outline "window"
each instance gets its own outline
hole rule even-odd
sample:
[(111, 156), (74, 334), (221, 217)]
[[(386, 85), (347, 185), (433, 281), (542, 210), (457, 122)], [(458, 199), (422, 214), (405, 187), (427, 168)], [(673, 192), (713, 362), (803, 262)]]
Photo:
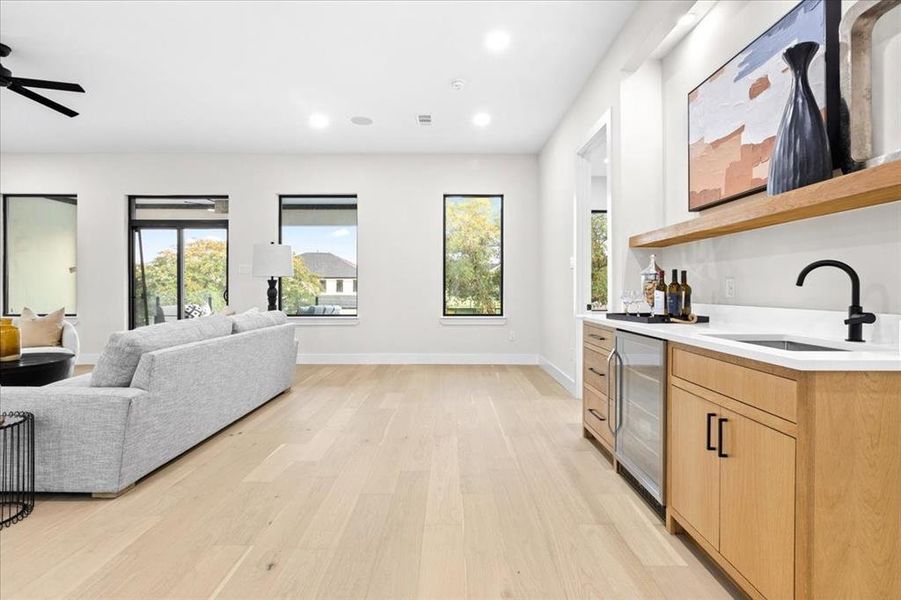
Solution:
[[(293, 248), (295, 277), (280, 279), (280, 307), (290, 316), (356, 316), (358, 312), (356, 287), (357, 273), (357, 197), (352, 195), (332, 196), (312, 196), (284, 195), (279, 197), (280, 207), (280, 242)], [(343, 293), (348, 280), (352, 282), (353, 293)]]
[(6, 195), (2, 196), (3, 247), (3, 312), (9, 315), (19, 315), (25, 306), (38, 314), (45, 314), (63, 307), (68, 315), (77, 314), (76, 293), (76, 243), (77, 201), (75, 195)]
[(133, 196), (129, 198), (130, 230), (129, 255), (129, 326), (134, 327), (208, 315), (224, 308), (228, 299), (228, 198), (217, 196)]
[(503, 195), (444, 195), (444, 306), (443, 315), (448, 316), (503, 316)]
[(592, 210), (591, 215), (591, 296), (592, 310), (607, 310), (608, 302), (608, 279), (607, 210)]

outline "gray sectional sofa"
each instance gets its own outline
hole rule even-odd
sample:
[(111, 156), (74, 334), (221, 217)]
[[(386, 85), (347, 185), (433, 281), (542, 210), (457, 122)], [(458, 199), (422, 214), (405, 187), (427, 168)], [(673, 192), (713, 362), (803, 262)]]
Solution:
[(231, 317), (218, 315), (150, 326), (112, 335), (93, 373), (36, 388), (4, 387), (0, 393), (0, 411), (28, 411), (35, 414), (35, 487), (37, 492), (73, 492), (113, 495), (133, 485), (136, 481), (289, 388), (293, 379), (297, 350), (293, 327), (282, 312), (242, 314)]

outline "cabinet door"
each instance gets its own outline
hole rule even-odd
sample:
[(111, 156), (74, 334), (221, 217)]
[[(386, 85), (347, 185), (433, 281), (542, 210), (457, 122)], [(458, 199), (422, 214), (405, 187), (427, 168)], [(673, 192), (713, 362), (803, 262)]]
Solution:
[[(671, 425), (670, 437), (671, 465), (670, 487), (671, 491), (671, 506), (680, 514), (715, 548), (719, 546), (720, 494), (720, 462), (715, 451), (708, 450), (708, 420), (714, 425), (722, 410), (718, 406), (677, 387), (671, 387), (670, 410), (669, 416)], [(715, 430), (710, 432), (710, 443), (715, 447)]]
[(721, 411), (727, 420), (722, 427), (721, 449), (728, 456), (720, 459), (720, 553), (769, 600), (792, 598), (794, 593), (794, 577), (795, 439), (731, 411)]

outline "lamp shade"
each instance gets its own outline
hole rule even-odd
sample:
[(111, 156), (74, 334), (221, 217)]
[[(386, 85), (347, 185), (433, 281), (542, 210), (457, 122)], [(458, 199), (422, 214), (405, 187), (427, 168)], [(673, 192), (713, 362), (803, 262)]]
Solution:
[(292, 250), (291, 246), (287, 245), (260, 243), (255, 243), (253, 250), (252, 275), (255, 277), (288, 277), (294, 275)]

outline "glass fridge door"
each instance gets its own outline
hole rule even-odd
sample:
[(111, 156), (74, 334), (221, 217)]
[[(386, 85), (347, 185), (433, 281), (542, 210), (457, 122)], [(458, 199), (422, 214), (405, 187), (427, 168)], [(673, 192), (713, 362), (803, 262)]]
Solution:
[(620, 426), (616, 438), (616, 454), (619, 462), (663, 505), (665, 401), (665, 341), (623, 332), (616, 332), (616, 347), (622, 367), (618, 370), (619, 420)]

